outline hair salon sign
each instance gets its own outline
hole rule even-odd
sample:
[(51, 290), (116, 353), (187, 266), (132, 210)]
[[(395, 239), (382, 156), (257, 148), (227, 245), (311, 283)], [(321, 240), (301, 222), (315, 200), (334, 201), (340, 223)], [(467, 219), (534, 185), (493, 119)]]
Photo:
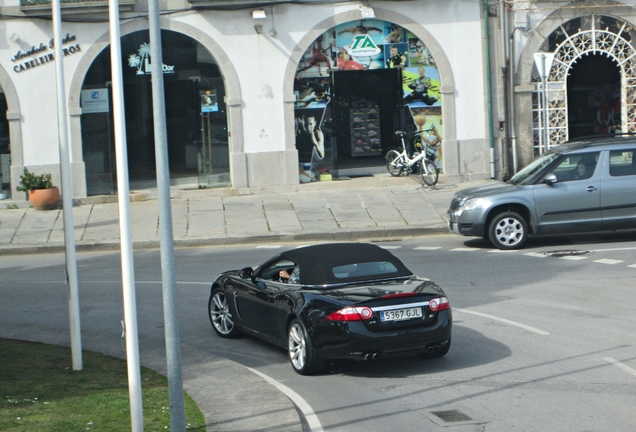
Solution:
[[(32, 46), (30, 50), (25, 51), (19, 50), (12, 59), (12, 62), (17, 63), (13, 68), (14, 72), (19, 73), (24, 72), (54, 61), (55, 59), (54, 53), (48, 51), (53, 51), (54, 47), (54, 39), (51, 39), (48, 44), (40, 43), (39, 46)], [(72, 44), (76, 41), (76, 36), (67, 34), (62, 40), (64, 57), (78, 53), (82, 50), (81, 49), (79, 44)]]

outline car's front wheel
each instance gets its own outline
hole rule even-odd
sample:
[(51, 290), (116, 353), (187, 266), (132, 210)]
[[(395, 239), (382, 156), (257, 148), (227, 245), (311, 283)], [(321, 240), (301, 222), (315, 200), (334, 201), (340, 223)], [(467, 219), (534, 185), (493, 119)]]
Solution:
[(220, 336), (226, 338), (233, 338), (238, 336), (240, 332), (234, 321), (225, 292), (221, 288), (217, 288), (212, 291), (209, 301), (208, 308), (210, 321), (216, 333)]
[(528, 228), (527, 223), (523, 217), (517, 213), (512, 211), (506, 211), (495, 216), (492, 220), (489, 226), (489, 238), (493, 245), (499, 249), (506, 250), (521, 248), (526, 241), (528, 236)]
[(294, 319), (291, 323), (288, 330), (288, 351), (291, 364), (295, 371), (302, 375), (308, 375), (322, 371), (327, 366), (327, 362), (323, 359), (317, 356), (310, 341), (305, 327), (299, 319)]

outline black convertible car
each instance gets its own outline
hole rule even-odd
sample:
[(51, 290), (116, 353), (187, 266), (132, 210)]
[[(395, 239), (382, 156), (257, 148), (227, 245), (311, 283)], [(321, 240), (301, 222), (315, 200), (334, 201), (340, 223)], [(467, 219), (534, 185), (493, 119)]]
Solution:
[(213, 328), (220, 337), (233, 338), (243, 332), (248, 333), (287, 349), (294, 371), (304, 375), (319, 372), (328, 365), (327, 359), (351, 359), (368, 360), (391, 354), (413, 352), (425, 357), (441, 357), (448, 352), (451, 342), (452, 317), (449, 301), (442, 289), (430, 280), (415, 276), (393, 254), (373, 244), (349, 243), (337, 243), (301, 247), (280, 253), (255, 269), (250, 267), (221, 273), (212, 284), (208, 310)]

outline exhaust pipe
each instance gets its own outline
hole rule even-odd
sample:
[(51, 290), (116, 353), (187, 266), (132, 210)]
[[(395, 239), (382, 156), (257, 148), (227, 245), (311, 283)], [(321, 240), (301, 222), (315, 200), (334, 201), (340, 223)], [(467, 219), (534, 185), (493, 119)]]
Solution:
[(371, 360), (375, 360), (379, 358), (381, 354), (379, 351), (375, 351), (377, 352), (370, 352), (363, 355), (363, 359), (368, 361)]
[(427, 353), (434, 353), (439, 351), (440, 350), (440, 346), (438, 345), (435, 345), (427, 347)]

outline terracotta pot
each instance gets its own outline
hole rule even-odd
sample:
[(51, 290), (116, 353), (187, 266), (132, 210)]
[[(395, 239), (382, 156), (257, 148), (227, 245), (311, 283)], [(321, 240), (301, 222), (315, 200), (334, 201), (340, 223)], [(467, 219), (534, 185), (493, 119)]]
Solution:
[(34, 189), (29, 191), (28, 194), (29, 200), (35, 209), (40, 210), (48, 210), (56, 208), (60, 196), (60, 192), (58, 187), (53, 187), (49, 189)]

